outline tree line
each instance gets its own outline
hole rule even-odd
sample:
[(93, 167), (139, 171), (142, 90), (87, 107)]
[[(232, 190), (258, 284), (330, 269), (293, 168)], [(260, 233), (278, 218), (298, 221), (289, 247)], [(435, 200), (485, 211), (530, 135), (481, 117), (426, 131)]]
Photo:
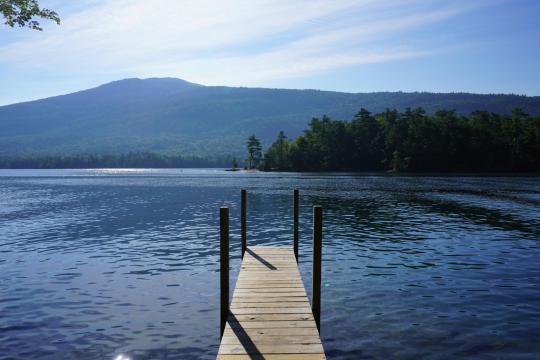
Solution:
[(334, 120), (327, 116), (312, 119), (304, 134), (293, 140), (288, 139), (283, 132), (279, 133), (277, 139), (266, 151), (260, 168), (267, 170), (298, 171), (382, 171), (453, 172), (540, 172), (540, 116), (531, 116), (519, 109), (515, 109), (510, 115), (506, 115), (483, 111), (476, 111), (467, 116), (462, 116), (453, 111), (441, 110), (429, 116), (422, 108), (408, 109), (403, 112), (388, 109), (376, 115), (362, 108), (350, 121)]
[(22, 169), (26, 168), (41, 169), (49, 169), (53, 168), (68, 169), (97, 168), (194, 168), (225, 167), (231, 162), (230, 157), (214, 157), (210, 158), (188, 157), (177, 155), (170, 155), (147, 152), (132, 152), (125, 154), (103, 154), (51, 155), (26, 155), (6, 156), (0, 157), (0, 168)]

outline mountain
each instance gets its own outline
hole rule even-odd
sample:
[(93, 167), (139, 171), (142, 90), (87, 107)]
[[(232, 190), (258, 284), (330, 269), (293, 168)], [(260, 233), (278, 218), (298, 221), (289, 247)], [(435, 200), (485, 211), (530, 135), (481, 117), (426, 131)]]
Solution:
[(508, 113), (517, 106), (534, 115), (540, 114), (540, 98), (514, 95), (486, 95), (462, 93), (390, 92), (364, 93), (347, 93), (313, 90), (297, 90), (211, 86), (205, 86), (173, 78), (152, 78), (148, 79), (125, 79), (75, 93), (0, 107), (0, 155), (26, 154), (123, 153), (131, 151), (154, 151), (191, 155), (242, 154), (246, 136), (254, 132), (266, 145), (273, 140), (279, 130), (284, 130), (290, 138), (302, 133), (311, 118), (327, 114), (333, 118), (350, 119), (362, 106), (375, 113), (388, 108), (423, 107), (429, 113), (442, 109), (454, 109), (463, 115), (475, 110), (485, 110), (501, 113)]

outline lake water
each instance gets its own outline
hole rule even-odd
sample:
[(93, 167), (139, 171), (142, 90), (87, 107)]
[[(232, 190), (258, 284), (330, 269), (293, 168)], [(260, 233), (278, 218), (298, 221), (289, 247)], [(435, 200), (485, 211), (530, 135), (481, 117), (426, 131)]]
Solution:
[(248, 188), (248, 243), (292, 246), (292, 188), (301, 189), (300, 244), (301, 271), (309, 293), (311, 280), (311, 206), (317, 204), (324, 206), (323, 280), (321, 334), (328, 359), (539, 359), (540, 351), (540, 177), (410, 177), (340, 174), (252, 173), (211, 170), (0, 170), (0, 359), (113, 359), (121, 353), (132, 359), (213, 359), (219, 346), (219, 248), (218, 209), (225, 204), (231, 206), (231, 289), (236, 279), (240, 257), (239, 214), (240, 188)]

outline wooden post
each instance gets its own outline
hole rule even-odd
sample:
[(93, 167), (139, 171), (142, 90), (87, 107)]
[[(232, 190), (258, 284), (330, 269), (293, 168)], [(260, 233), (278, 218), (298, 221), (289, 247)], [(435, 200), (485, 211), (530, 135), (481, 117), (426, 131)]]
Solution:
[(296, 260), (297, 264), (298, 262), (298, 258), (299, 258), (298, 254), (299, 236), (298, 232), (299, 218), (299, 191), (298, 189), (294, 189), (293, 204), (293, 216), (294, 220), (293, 231), (293, 238), (294, 244), (293, 242), (294, 253)]
[(223, 335), (229, 313), (229, 207), (221, 207), (220, 210), (220, 275), (221, 319), (221, 327), (220, 339)]
[(312, 304), (312, 310), (317, 327), (320, 333), (320, 323), (321, 301), (321, 280), (322, 258), (322, 206), (313, 206), (313, 252), (312, 273), (313, 277), (312, 288), (313, 295)]
[(242, 189), (241, 192), (241, 245), (242, 257), (243, 259), (247, 246), (247, 237), (246, 222), (247, 204), (246, 206), (247, 198), (247, 193), (245, 189)]

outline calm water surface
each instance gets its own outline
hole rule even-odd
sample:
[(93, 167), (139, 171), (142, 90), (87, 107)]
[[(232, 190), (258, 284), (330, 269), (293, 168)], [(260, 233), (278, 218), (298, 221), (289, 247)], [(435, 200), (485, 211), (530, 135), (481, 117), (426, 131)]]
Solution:
[(219, 272), (218, 208), (223, 205), (231, 206), (232, 286), (239, 266), (239, 189), (248, 188), (248, 241), (252, 244), (291, 246), (292, 225), (292, 188), (301, 188), (301, 270), (305, 282), (310, 285), (310, 238), (311, 206), (318, 203), (324, 207), (323, 291), (321, 336), (329, 359), (461, 359), (470, 358), (501, 359), (539, 359), (540, 351), (540, 179), (532, 177), (410, 177), (303, 174), (232, 173), (216, 170), (1, 170), (0, 175), (0, 359), (113, 359), (121, 353), (133, 359), (214, 359), (219, 343)]

